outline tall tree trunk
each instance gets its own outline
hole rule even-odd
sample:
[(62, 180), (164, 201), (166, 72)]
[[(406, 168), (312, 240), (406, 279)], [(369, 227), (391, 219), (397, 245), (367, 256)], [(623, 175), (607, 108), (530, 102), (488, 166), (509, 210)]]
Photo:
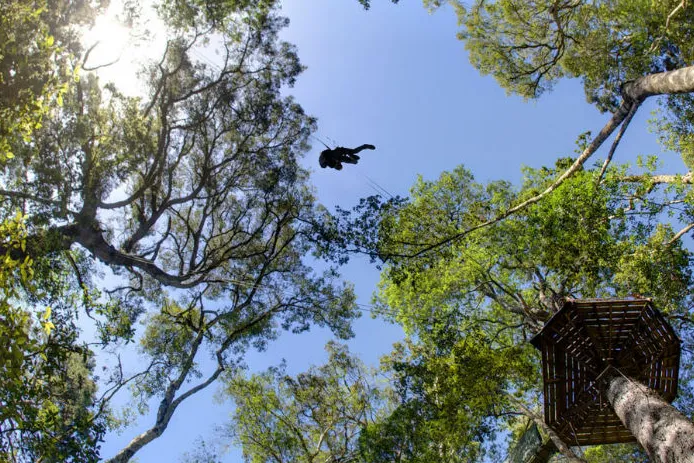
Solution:
[(630, 430), (637, 440), (646, 451), (653, 462), (662, 463), (694, 463), (694, 424), (675, 408), (664, 400), (655, 392), (644, 385), (621, 374), (614, 368), (605, 375), (607, 397), (621, 421)]

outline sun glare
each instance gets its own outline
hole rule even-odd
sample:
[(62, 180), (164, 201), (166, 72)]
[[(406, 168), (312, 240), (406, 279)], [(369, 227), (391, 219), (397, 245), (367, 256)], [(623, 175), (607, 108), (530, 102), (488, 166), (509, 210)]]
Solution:
[(130, 29), (120, 24), (115, 16), (110, 14), (98, 17), (93, 27), (85, 36), (85, 44), (91, 51), (88, 61), (85, 65), (85, 69), (106, 66), (110, 63), (120, 60), (130, 40)]
[(96, 19), (94, 26), (83, 34), (82, 44), (89, 53), (83, 67), (83, 72), (96, 72), (103, 83), (110, 82), (114, 83), (123, 93), (134, 96), (142, 93), (142, 86), (137, 77), (138, 71), (144, 63), (159, 58), (165, 49), (164, 25), (156, 16), (148, 2), (142, 2), (142, 12), (133, 28), (126, 27), (121, 19), (123, 8), (123, 0), (112, 1), (107, 11)]

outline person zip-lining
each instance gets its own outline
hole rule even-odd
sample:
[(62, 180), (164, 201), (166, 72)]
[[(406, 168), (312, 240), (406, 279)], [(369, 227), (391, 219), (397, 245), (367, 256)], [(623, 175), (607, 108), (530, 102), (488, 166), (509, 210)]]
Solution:
[(322, 168), (330, 167), (341, 171), (343, 167), (341, 163), (356, 164), (360, 158), (357, 154), (364, 149), (375, 150), (375, 145), (364, 144), (356, 148), (337, 147), (333, 149), (326, 146), (327, 149), (322, 151), (319, 157), (319, 163)]

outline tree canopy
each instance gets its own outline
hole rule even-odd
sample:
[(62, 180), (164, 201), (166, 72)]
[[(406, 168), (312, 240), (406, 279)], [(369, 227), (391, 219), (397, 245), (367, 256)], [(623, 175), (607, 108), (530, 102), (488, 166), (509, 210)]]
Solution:
[[(536, 99), (562, 78), (581, 78), (588, 100), (611, 118), (596, 135), (579, 135), (576, 153), (558, 159), (554, 167), (526, 168), (521, 186), (501, 180), (481, 183), (462, 165), (433, 180), (418, 179), (408, 198), (364, 197), (356, 208), (331, 214), (316, 202), (307, 171), (299, 165), (317, 121), (282, 90), (293, 85), (303, 70), (296, 48), (279, 37), (288, 21), (279, 14), (278, 0), (161, 0), (153, 4), (167, 31), (165, 52), (141, 68), (142, 93), (131, 96), (114, 84), (104, 85), (88, 62), (93, 49), (79, 39), (109, 2), (11, 1), (0, 4), (0, 168), (0, 452), (9, 461), (98, 461), (105, 432), (126, 429), (134, 415), (156, 406), (155, 420), (110, 460), (123, 463), (164, 433), (182, 402), (219, 381), (237, 406), (224, 437), (241, 446), (248, 461), (477, 461), (502, 459), (533, 423), (571, 462), (645, 458), (634, 446), (594, 447), (583, 452), (558, 439), (542, 420), (539, 357), (528, 341), (569, 297), (649, 296), (676, 328), (684, 346), (678, 407), (690, 416), (694, 413), (691, 360), (693, 259), (685, 237), (694, 227), (691, 166), (694, 161), (692, 34), (694, 7), (687, 2), (634, 0), (598, 1), (423, 1), (431, 11), (452, 4), (472, 65), (512, 93)], [(406, 336), (373, 372), (339, 344), (328, 344), (329, 363), (292, 377), (282, 367), (247, 376), (243, 359), (250, 349), (262, 350), (283, 331), (304, 332), (315, 326), (329, 328), (337, 338), (349, 339), (357, 312), (352, 286), (341, 281), (335, 267), (318, 273), (306, 261), (308, 255), (344, 264), (354, 252), (368, 255), (381, 266), (381, 279), (373, 299), (374, 312), (403, 328)], [(657, 158), (641, 159), (636, 167), (613, 162), (620, 139), (644, 100), (658, 96), (663, 108), (652, 124), (665, 147), (680, 154), (687, 171), (680, 174), (659, 173)], [(135, 342), (141, 364), (124, 364), (117, 350)], [(613, 144), (602, 162), (588, 162), (615, 132)], [(141, 9), (128, 2), (124, 17), (135, 24)], [(112, 408), (114, 396), (129, 393), (125, 411)], [(199, 57), (208, 47), (220, 53), (215, 65)]]
[[(452, 1), (472, 64), (484, 74), (492, 74), (505, 90), (535, 99), (562, 77), (581, 77), (589, 101), (614, 115), (596, 137), (580, 135), (576, 157), (559, 159), (553, 168), (527, 169), (520, 190), (503, 181), (477, 184), (470, 172), (461, 167), (442, 174), (438, 181), (418, 181), (408, 198), (365, 198), (351, 211), (339, 210), (334, 222), (324, 229), (327, 254), (344, 263), (352, 252), (365, 253), (382, 262), (382, 280), (375, 296), (377, 311), (403, 327), (408, 335), (404, 345), (385, 360), (384, 369), (400, 374), (399, 388), (411, 388), (414, 414), (394, 412), (377, 427), (389, 422), (388, 428), (366, 427), (363, 435), (389, 435), (382, 429), (408, 429), (394, 441), (411, 443), (406, 461), (473, 461), (485, 456), (499, 459), (499, 453), (513, 446), (529, 422), (544, 426), (537, 405), (540, 394), (537, 354), (531, 349), (518, 351), (560, 307), (565, 297), (649, 296), (676, 326), (687, 347), (691, 342), (691, 252), (681, 239), (692, 229), (690, 174), (659, 174), (657, 158), (641, 159), (638, 169), (625, 165), (610, 165), (618, 144), (635, 112), (646, 98), (660, 94), (664, 112), (653, 122), (665, 147), (677, 151), (689, 169), (687, 143), (692, 69), (686, 54), (690, 10), (686, 3), (614, 2), (476, 2), (467, 7)], [(598, 461), (643, 458), (643, 453), (629, 446), (592, 448), (582, 456), (551, 436), (562, 453), (572, 461)], [(590, 166), (587, 161), (621, 125), (605, 161)], [(679, 406), (691, 417), (691, 392), (687, 380), (682, 380)], [(402, 455), (393, 442), (383, 461)], [(683, 376), (690, 376), (691, 358), (683, 356)], [(511, 436), (506, 449), (494, 436)], [(425, 1), (425, 6), (437, 8), (441, 3)], [(439, 420), (444, 413), (458, 413)]]
[[(560, 307), (564, 298), (648, 295), (678, 329), (686, 345), (691, 342), (690, 291), (692, 280), (691, 254), (676, 237), (672, 228), (652, 219), (661, 204), (629, 205), (635, 189), (616, 180), (621, 175), (616, 168), (605, 183), (597, 184), (600, 167), (580, 172), (562, 184), (551, 196), (504, 221), (478, 231), (426, 257), (396, 261), (385, 265), (376, 301), (383, 311), (394, 311), (394, 319), (403, 326), (415, 345), (410, 362), (431, 368), (442, 363), (430, 381), (452, 380), (456, 398), (468, 391), (479, 400), (489, 399), (488, 391), (496, 389), (491, 404), (498, 409), (482, 409), (479, 416), (492, 420), (475, 425), (480, 433), (488, 426), (499, 431), (513, 427), (519, 415), (532, 420), (532, 411), (540, 393), (539, 355), (526, 343)], [(388, 214), (384, 221), (389, 230), (399, 230), (403, 233), (388, 233), (387, 245), (401, 247), (414, 232), (434, 238), (486, 220), (485, 214), (494, 214), (495, 207), (506, 208), (506, 202), (533, 194), (556, 176), (562, 165), (554, 169), (526, 170), (526, 180), (518, 193), (503, 181), (477, 185), (469, 172), (461, 168), (445, 174), (436, 182), (420, 182), (413, 188), (411, 200), (395, 214)], [(477, 356), (488, 352), (489, 357), (478, 365), (458, 352), (461, 345)], [(679, 383), (684, 397), (692, 394), (686, 381)], [(499, 387), (485, 372), (495, 372), (497, 364)], [(463, 375), (452, 374), (451, 364), (463, 367)], [(466, 420), (475, 422), (475, 413), (471, 410)], [(421, 381), (423, 376), (417, 372), (412, 375)]]
[(346, 347), (331, 342), (325, 347), (330, 357), (325, 365), (311, 369), (294, 377), (287, 375), (283, 367), (271, 369), (267, 372), (246, 378), (241, 375), (235, 375), (226, 381), (225, 393), (234, 400), (236, 407), (232, 420), (223, 434), (231, 438), (243, 448), (245, 460), (256, 462), (278, 462), (298, 461), (313, 462), (332, 461), (337, 462), (362, 461), (365, 448), (360, 443), (362, 429), (374, 422), (388, 404), (388, 399), (379, 387), (375, 373), (347, 351)]
[[(403, 327), (407, 338), (390, 354), (382, 359), (382, 373), (390, 378), (388, 392), (396, 398), (373, 423), (364, 423), (361, 430), (362, 461), (501, 461), (532, 422), (572, 461), (621, 461), (625, 458), (643, 458), (643, 452), (631, 446), (597, 446), (582, 454), (560, 439), (544, 424), (540, 409), (542, 385), (539, 353), (528, 342), (568, 298), (649, 296), (677, 329), (685, 347), (691, 345), (694, 325), (691, 316), (692, 256), (676, 230), (659, 220), (672, 204), (683, 205), (687, 189), (623, 181), (627, 167), (614, 165), (603, 176), (601, 164), (582, 170), (561, 184), (551, 195), (501, 221), (466, 234), (462, 238), (414, 258), (408, 258), (406, 249), (423, 236), (432, 242), (476, 226), (555, 181), (573, 159), (560, 159), (553, 168), (525, 169), (523, 184), (518, 188), (505, 181), (476, 182), (472, 173), (461, 166), (433, 181), (418, 180), (407, 199), (368, 198), (350, 215), (346, 210), (337, 223), (339, 227), (347, 217), (354, 220), (344, 227), (346, 241), (386, 256), (377, 293), (374, 297), (374, 312)], [(691, 359), (687, 353), (682, 362), (678, 407), (691, 416)]]
[[(350, 321), (356, 316), (351, 287), (341, 283), (333, 269), (318, 275), (302, 259), (312, 252), (311, 225), (325, 214), (313, 197), (306, 172), (298, 163), (316, 123), (293, 99), (282, 95), (280, 89), (293, 83), (302, 69), (294, 47), (277, 37), (287, 21), (277, 14), (277, 1), (248, 2), (161, 2), (156, 9), (169, 27), (165, 54), (143, 70), (146, 86), (142, 96), (129, 96), (114, 85), (101, 86), (97, 74), (79, 71), (92, 49), (80, 46), (78, 27), (91, 21), (98, 10), (91, 3), (51, 2), (30, 6), (24, 2), (3, 3), (3, 34), (13, 34), (2, 46), (3, 125), (0, 136), (3, 146), (0, 213), (8, 238), (0, 242), (3, 265), (3, 317), (12, 340), (1, 357), (17, 375), (7, 377), (3, 409), (17, 414), (3, 418), (2, 447), (13, 461), (96, 459), (104, 430), (124, 426), (123, 415), (109, 408), (110, 400), (128, 385), (135, 409), (144, 412), (153, 399), (158, 400), (157, 419), (146, 432), (134, 438), (112, 461), (127, 461), (142, 447), (162, 434), (181, 402), (214, 382), (223, 371), (240, 367), (247, 349), (262, 349), (283, 330), (303, 332), (313, 325), (328, 327), (341, 339), (351, 335)], [(94, 348), (102, 356), (131, 341), (138, 341), (143, 366), (124, 365), (117, 356), (103, 367), (97, 398), (92, 369)], [(200, 61), (195, 51), (216, 39), (223, 59), (218, 67)], [(94, 325), (97, 338), (81, 343), (78, 317)], [(42, 309), (32, 323), (30, 313)]]

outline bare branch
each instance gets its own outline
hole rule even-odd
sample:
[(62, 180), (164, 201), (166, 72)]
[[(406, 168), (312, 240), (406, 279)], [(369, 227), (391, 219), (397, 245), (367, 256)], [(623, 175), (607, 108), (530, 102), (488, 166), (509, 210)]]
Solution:
[(670, 22), (671, 20), (678, 11), (686, 7), (687, 1), (688, 0), (682, 0), (671, 12), (668, 16), (666, 20), (665, 27), (665, 32), (667, 33), (669, 28)]
[(687, 184), (692, 184), (694, 178), (691, 171), (683, 175), (676, 174), (674, 175), (669, 174), (655, 175), (633, 175), (621, 177), (619, 181), (628, 182), (638, 182), (647, 181), (653, 184), (664, 184), (680, 182)]
[(87, 50), (82, 61), (82, 69), (86, 71), (93, 71), (110, 66), (119, 62), (123, 54), (122, 50), (117, 59), (110, 62), (94, 66), (87, 66), (86, 63), (91, 53), (102, 41), (97, 41)]
[(199, 275), (173, 275), (168, 273), (163, 270), (152, 261), (121, 252), (105, 240), (99, 230), (83, 227), (78, 227), (78, 231), (73, 241), (83, 246), (88, 250), (96, 257), (106, 264), (130, 268), (136, 268), (141, 270), (159, 282), (166, 285), (179, 288), (190, 288), (195, 286), (200, 283), (203, 276)]
[(636, 111), (637, 107), (635, 104), (630, 110), (619, 130), (614, 140), (610, 150), (607, 157), (604, 162), (600, 172), (596, 180), (596, 185), (600, 184), (605, 173), (620, 141), (627, 128), (633, 117)]
[(685, 234), (693, 228), (694, 228), (694, 223), (691, 223), (683, 228), (677, 233), (673, 236), (673, 238), (666, 243), (666, 247), (670, 247), (672, 245), (678, 240)]

